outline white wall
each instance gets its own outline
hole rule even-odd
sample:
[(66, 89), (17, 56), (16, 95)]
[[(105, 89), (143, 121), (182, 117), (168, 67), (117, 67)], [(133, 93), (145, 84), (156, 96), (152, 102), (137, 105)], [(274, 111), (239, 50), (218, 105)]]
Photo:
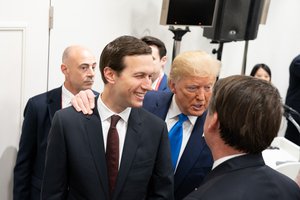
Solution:
[[(55, 17), (54, 28), (51, 33), (51, 50), (52, 56), (50, 60), (50, 66), (59, 68), (50, 75), (50, 87), (54, 87), (62, 80), (62, 76), (57, 78), (59, 71), (60, 57), (64, 47), (69, 44), (81, 42), (90, 46), (98, 56), (105, 45), (115, 38), (121, 35), (128, 34), (140, 37), (146, 35), (152, 35), (161, 38), (166, 44), (168, 51), (168, 55), (170, 59), (166, 70), (168, 73), (172, 54), (173, 42), (173, 33), (168, 30), (169, 26), (164, 26), (159, 24), (162, 0), (145, 0), (141, 1), (137, 0), (125, 1), (116, 0), (106, 1), (97, 1), (89, 0), (80, 3), (69, 0), (62, 2), (58, 0), (53, 0), (53, 4), (55, 8)], [(279, 89), (284, 99), (288, 83), (288, 66), (292, 59), (299, 53), (300, 40), (298, 38), (300, 30), (296, 20), (300, 17), (298, 10), (300, 4), (300, 0), (271, 0), (266, 25), (260, 25), (257, 38), (249, 42), (248, 58), (246, 74), (249, 74), (253, 65), (259, 62), (263, 62), (267, 64), (271, 67), (273, 75), (273, 82)], [(222, 58), (223, 65), (221, 73), (221, 77), (241, 73), (242, 62), (244, 50), (244, 41), (237, 42), (225, 43)], [(200, 27), (190, 27), (191, 32), (188, 32), (183, 38), (181, 42), (181, 51), (201, 49), (211, 52), (213, 48), (218, 48), (217, 44), (210, 44), (210, 40), (202, 36), (203, 29)], [(71, 5), (82, 8), (80, 10), (72, 9), (66, 9)]]
[(47, 71), (48, 31), (48, 13), (49, 1), (28, 0), (26, 1), (16, 0), (4, 1), (0, 0), (0, 83), (1, 87), (0, 104), (0, 200), (8, 200), (12, 199), (12, 177), (20, 134), (20, 130), (22, 119), (22, 115), (25, 103), (27, 98), (46, 90)]
[[(101, 51), (108, 42), (121, 35), (127, 34), (139, 37), (146, 35), (152, 35), (158, 37), (164, 41), (168, 50), (169, 62), (165, 71), (169, 71), (173, 45), (173, 34), (168, 30), (168, 26), (159, 25), (162, 0), (87, 0), (83, 1), (65, 0), (52, 0), (51, 3), (54, 8), (54, 28), (50, 31), (48, 89), (52, 89), (62, 84), (63, 76), (60, 71), (61, 55), (65, 47), (73, 43), (82, 44), (92, 48), (98, 59)], [(14, 74), (19, 72), (10, 71), (6, 69), (15, 68), (5, 59), (1, 59), (3, 55), (13, 58), (17, 53), (13, 51), (9, 52), (9, 45), (3, 43), (6, 39), (0, 33), (0, 52), (7, 52), (0, 55), (1, 72), (6, 73), (5, 80), (1, 79), (1, 85), (5, 86), (6, 93), (2, 93), (0, 100), (1, 120), (0, 161), (1, 170), (0, 177), (0, 199), (7, 200), (11, 199), (12, 169), (20, 133), (20, 120), (24, 105), (28, 98), (36, 94), (46, 91), (47, 81), (47, 65), (48, 23), (47, 19), (49, 2), (33, 0), (24, 2), (19, 0), (0, 1), (0, 25), (15, 22), (27, 25), (25, 41), (26, 46), (24, 62), (24, 85), (19, 86), (23, 89), (16, 96), (12, 96), (10, 84), (19, 84), (20, 74)], [(284, 100), (288, 84), (288, 68), (291, 61), (300, 51), (300, 29), (298, 25), (300, 0), (271, 0), (266, 25), (260, 25), (257, 39), (249, 42), (248, 61), (246, 74), (249, 74), (253, 65), (259, 62), (264, 62), (271, 67), (273, 76), (272, 81), (278, 88)], [(224, 44), (221, 77), (241, 73), (241, 69), (243, 56), (244, 42), (233, 42)], [(191, 31), (184, 36), (181, 43), (181, 51), (201, 49), (210, 52), (219, 45), (211, 44), (209, 40), (202, 36), (203, 29), (199, 27), (190, 27)], [(103, 87), (99, 72), (94, 89), (100, 91)], [(6, 114), (12, 112), (14, 107), (18, 108), (16, 112), (16, 119), (8, 118)], [(9, 123), (9, 127), (2, 126)], [(15, 97), (14, 101), (10, 100)]]

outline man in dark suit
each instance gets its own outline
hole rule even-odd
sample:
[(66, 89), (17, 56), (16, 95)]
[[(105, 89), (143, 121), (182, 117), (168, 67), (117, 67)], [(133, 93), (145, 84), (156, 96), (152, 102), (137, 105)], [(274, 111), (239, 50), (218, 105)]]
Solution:
[[(147, 90), (151, 90), (151, 79), (153, 60), (150, 47), (139, 39), (129, 36), (122, 36), (109, 43), (102, 52), (100, 59), (100, 70), (104, 84), (104, 90), (98, 98), (94, 99), (97, 103), (92, 115), (85, 115), (76, 111), (72, 107), (56, 112), (50, 132), (46, 157), (46, 162), (42, 190), (42, 199), (94, 199), (134, 200), (149, 199), (160, 199), (173, 200), (173, 177), (166, 123), (156, 116), (140, 108)], [(113, 131), (108, 127), (112, 126), (116, 114), (119, 120)], [(111, 137), (115, 137), (115, 149), (111, 145)], [(110, 156), (112, 152), (116, 153), (114, 157)], [(115, 169), (113, 174), (111, 168)]]
[(286, 176), (265, 165), (261, 152), (268, 147), (276, 136), (280, 127), (282, 115), (282, 103), (280, 95), (277, 89), (266, 81), (247, 76), (237, 75), (218, 80), (215, 86), (209, 106), (204, 127), (205, 139), (212, 153), (214, 160), (213, 170), (207, 175), (199, 188), (187, 196), (184, 200), (253, 200), (281, 200), (285, 199), (292, 200), (300, 200), (300, 189), (294, 181)]
[(87, 48), (77, 45), (66, 48), (63, 54), (62, 59), (61, 69), (65, 76), (64, 84), (60, 87), (36, 96), (29, 99), (25, 108), (24, 114), (24, 118), (18, 153), (14, 172), (13, 199), (16, 200), (39, 200), (44, 169), (45, 155), (47, 142), (47, 138), (50, 128), (52, 119), (56, 111), (70, 105), (71, 98), (81, 90), (91, 88), (94, 81), (96, 62), (94, 55)]
[[(178, 159), (174, 167), (174, 195), (176, 200), (182, 199), (200, 185), (204, 177), (211, 169), (213, 162), (212, 156), (203, 136), (203, 127), (206, 114), (206, 109), (211, 96), (212, 88), (215, 83), (220, 70), (220, 62), (204, 51), (189, 51), (180, 54), (174, 59), (169, 77), (169, 87), (172, 92), (152, 91), (147, 92), (143, 102), (143, 107), (147, 110), (166, 121), (169, 132), (178, 120), (178, 115), (182, 113), (188, 116), (188, 120), (183, 123), (183, 136)], [(78, 96), (82, 98), (87, 105), (86, 101), (88, 94), (92, 95), (90, 91), (82, 91)], [(82, 104), (79, 98), (78, 101), (74, 101), (76, 108), (78, 103)], [(87, 113), (84, 107), (82, 107), (84, 113)], [(81, 110), (80, 107), (75, 109)]]
[(143, 103), (144, 108), (165, 120), (168, 126), (169, 132), (177, 120), (180, 113), (187, 115), (188, 120), (183, 123), (183, 138), (178, 159), (174, 171), (174, 194), (176, 200), (182, 199), (200, 185), (204, 177), (211, 169), (213, 161), (210, 151), (203, 137), (203, 127), (206, 114), (206, 109), (211, 96), (212, 88), (220, 71), (220, 62), (205, 52), (203, 51), (190, 51), (179, 54), (174, 60), (169, 75), (169, 87), (172, 93), (158, 92), (148, 92)]
[[(289, 85), (286, 97), (286, 104), (294, 110), (297, 112), (290, 112), (291, 115), (299, 126), (300, 124), (300, 115), (299, 117), (300, 109), (300, 54), (293, 59), (293, 60), (290, 65), (289, 70)], [(300, 146), (300, 133), (296, 126), (289, 120), (288, 120), (286, 133), (285, 134), (285, 138), (289, 139), (291, 141)]]
[(154, 72), (152, 75), (152, 89), (156, 91), (170, 91), (169, 87), (168, 86), (168, 78), (166, 74), (164, 72), (164, 68), (167, 62), (167, 51), (165, 45), (160, 39), (150, 36), (145, 36), (140, 39), (150, 46), (152, 50), (152, 54), (154, 62)]

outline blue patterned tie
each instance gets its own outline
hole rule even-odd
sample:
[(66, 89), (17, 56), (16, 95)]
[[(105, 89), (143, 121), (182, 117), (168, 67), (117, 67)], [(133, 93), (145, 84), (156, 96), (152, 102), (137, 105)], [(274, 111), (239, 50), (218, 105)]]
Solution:
[(172, 165), (175, 172), (177, 161), (179, 154), (182, 142), (183, 132), (183, 125), (182, 127), (183, 122), (187, 120), (188, 119), (186, 115), (182, 114), (178, 115), (178, 117), (179, 119), (171, 129), (169, 132), (169, 137), (171, 149)]

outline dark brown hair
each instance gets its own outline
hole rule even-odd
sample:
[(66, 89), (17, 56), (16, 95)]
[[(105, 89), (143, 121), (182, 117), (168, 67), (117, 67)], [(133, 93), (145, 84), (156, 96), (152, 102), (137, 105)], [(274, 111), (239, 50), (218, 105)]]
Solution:
[(105, 67), (109, 67), (115, 71), (119, 74), (123, 71), (126, 66), (124, 64), (124, 57), (126, 56), (143, 55), (151, 55), (152, 51), (151, 49), (146, 43), (139, 39), (132, 36), (122, 36), (117, 38), (105, 46), (101, 54), (100, 59), (99, 66), (103, 82), (104, 82), (106, 85), (107, 81), (104, 76), (104, 69)]
[(263, 80), (262, 80), (248, 76), (236, 75), (219, 80), (215, 85), (208, 110), (210, 114), (217, 112), (220, 128), (220, 135), (224, 142), (230, 146), (247, 153), (259, 153), (268, 147), (276, 136), (280, 127), (283, 109), (280, 95), (277, 89), (271, 84)]
[(167, 55), (167, 51), (165, 45), (160, 39), (150, 36), (145, 36), (140, 39), (146, 43), (146, 44), (150, 46), (151, 45), (156, 46), (158, 48), (160, 59), (165, 56)]

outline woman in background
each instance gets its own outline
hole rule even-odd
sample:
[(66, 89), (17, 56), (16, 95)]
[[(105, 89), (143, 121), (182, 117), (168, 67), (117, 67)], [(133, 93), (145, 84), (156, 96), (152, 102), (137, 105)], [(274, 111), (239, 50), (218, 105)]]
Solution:
[(270, 68), (265, 64), (261, 63), (260, 64), (256, 64), (253, 68), (250, 74), (250, 76), (251, 76), (271, 82), (271, 72)]

